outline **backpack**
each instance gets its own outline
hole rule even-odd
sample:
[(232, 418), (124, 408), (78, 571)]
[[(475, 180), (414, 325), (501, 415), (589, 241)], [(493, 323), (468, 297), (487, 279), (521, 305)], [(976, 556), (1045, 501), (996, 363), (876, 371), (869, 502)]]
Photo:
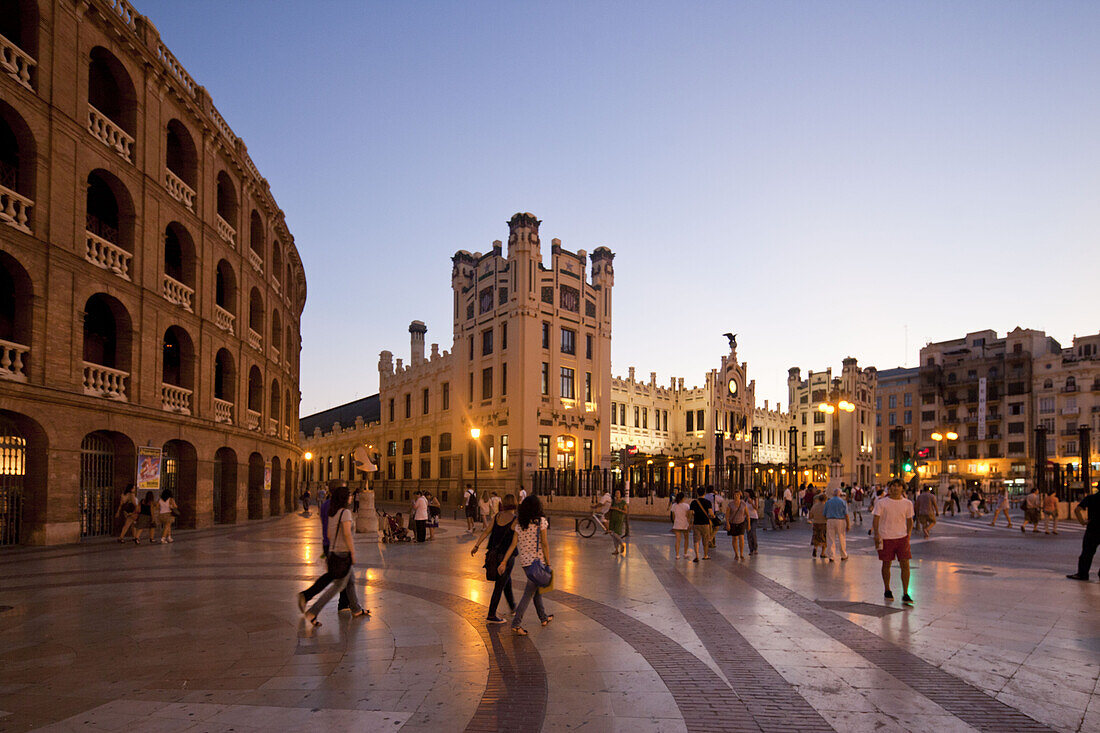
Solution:
[(478, 505), (477, 494), (471, 490), (467, 497), (466, 508), (471, 509), (476, 509)]

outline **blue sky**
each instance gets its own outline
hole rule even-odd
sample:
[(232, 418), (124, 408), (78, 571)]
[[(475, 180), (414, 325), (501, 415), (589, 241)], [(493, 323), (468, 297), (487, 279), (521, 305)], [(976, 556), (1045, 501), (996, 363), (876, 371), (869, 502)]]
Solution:
[(617, 254), (612, 369), (698, 383), (725, 350), (724, 331), (735, 331), (760, 399), (786, 402), (786, 368), (823, 369), (850, 355), (881, 368), (915, 364), (920, 345), (984, 328), (1039, 327), (1062, 341), (1100, 330), (1095, 283), (1100, 235), (1100, 2), (1018, 2), (628, 2), (259, 2), (137, 0), (136, 4), (242, 138), (285, 213), (306, 268), (309, 298), (303, 318), (302, 414), (376, 392), (378, 351), (407, 355), (409, 321), (425, 320), (429, 340), (450, 348), (450, 256), (458, 249), (483, 251), (507, 234), (506, 219), (519, 210), (542, 218), (542, 235), (574, 250), (608, 246)]

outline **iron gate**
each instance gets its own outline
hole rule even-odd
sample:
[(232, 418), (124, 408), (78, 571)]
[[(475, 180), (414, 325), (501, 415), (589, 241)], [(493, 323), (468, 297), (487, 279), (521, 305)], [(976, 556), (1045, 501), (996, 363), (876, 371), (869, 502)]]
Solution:
[(109, 535), (113, 533), (114, 513), (118, 499), (113, 483), (114, 477), (114, 447), (112, 441), (102, 434), (92, 433), (85, 437), (81, 445), (80, 516), (80, 537), (88, 537)]
[(17, 545), (21, 540), (24, 479), (26, 472), (26, 442), (13, 422), (6, 418), (0, 417), (0, 546)]
[(167, 444), (163, 447), (161, 467), (161, 490), (167, 489), (171, 491), (173, 497), (179, 500), (179, 493), (178, 489), (179, 481), (179, 451), (176, 445), (171, 444)]

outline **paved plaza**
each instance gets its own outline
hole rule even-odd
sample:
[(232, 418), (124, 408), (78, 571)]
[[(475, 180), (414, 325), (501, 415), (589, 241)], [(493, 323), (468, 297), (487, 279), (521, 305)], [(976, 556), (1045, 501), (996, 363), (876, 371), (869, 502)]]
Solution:
[(883, 602), (879, 566), (864, 527), (853, 528), (848, 563), (813, 561), (806, 527), (760, 534), (760, 555), (735, 563), (724, 533), (712, 561), (674, 561), (667, 525), (634, 521), (626, 558), (614, 557), (607, 537), (579, 538), (566, 517), (552, 520), (551, 551), (557, 578), (546, 603), (555, 620), (544, 628), (529, 610), (526, 639), (483, 623), (491, 589), (462, 524), (446, 520), (430, 544), (379, 545), (359, 540), (359, 574), (370, 619), (352, 619), (329, 603), (316, 630), (303, 627), (293, 595), (320, 574), (318, 520), (295, 515), (244, 526), (178, 533), (174, 545), (121, 546), (113, 542), (4, 552), (0, 562), (0, 731), (126, 731), (396, 730), (409, 731), (936, 731), (1100, 731), (1100, 582), (1069, 582), (1083, 529), (1064, 525), (1059, 535), (1025, 535), (959, 517), (943, 520), (930, 540), (914, 540), (913, 609)]

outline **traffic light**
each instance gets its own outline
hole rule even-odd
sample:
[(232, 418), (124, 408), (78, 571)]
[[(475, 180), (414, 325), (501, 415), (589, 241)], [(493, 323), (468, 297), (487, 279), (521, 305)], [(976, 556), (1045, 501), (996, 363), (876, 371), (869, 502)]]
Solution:
[(913, 472), (915, 467), (914, 468), (914, 463), (910, 453), (906, 451), (903, 454), (902, 458), (901, 467), (903, 472)]

